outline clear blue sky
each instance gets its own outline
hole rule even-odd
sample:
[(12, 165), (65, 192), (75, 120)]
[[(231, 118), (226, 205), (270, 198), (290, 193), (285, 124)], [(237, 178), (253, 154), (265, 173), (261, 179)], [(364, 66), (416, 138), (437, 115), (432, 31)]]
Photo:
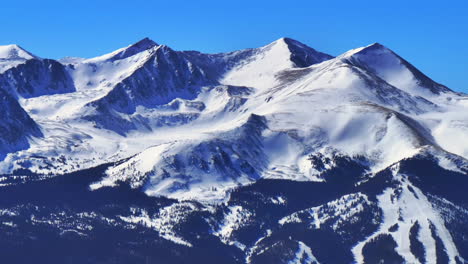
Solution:
[(392, 49), (432, 78), (458, 91), (468, 92), (468, 0), (426, 1), (411, 0), (377, 1), (290, 0), (274, 1), (237, 0), (233, 1), (196, 0), (189, 1), (171, 0), (162, 1), (80, 0), (26, 0), (18, 1), (10, 0), (0, 3), (0, 45), (15, 43), (41, 57), (58, 58), (66, 56), (93, 57), (133, 43), (144, 37), (148, 37), (158, 42), (179, 50), (191, 49), (206, 52), (220, 52), (264, 45), (283, 36), (294, 38), (316, 49), (333, 55), (337, 55), (353, 48), (379, 42)]

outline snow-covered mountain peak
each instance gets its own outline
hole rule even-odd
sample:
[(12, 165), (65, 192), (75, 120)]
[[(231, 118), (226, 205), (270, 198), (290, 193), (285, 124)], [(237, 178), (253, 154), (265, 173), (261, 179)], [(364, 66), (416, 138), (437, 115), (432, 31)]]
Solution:
[(0, 60), (27, 60), (37, 58), (39, 58), (24, 49), (18, 45), (14, 44), (12, 44), (8, 45), (0, 46)]
[(123, 48), (121, 48), (113, 52), (94, 58), (86, 60), (86, 62), (111, 62), (120, 60), (128, 58), (140, 53), (153, 49), (155, 47), (160, 46), (155, 42), (149, 38), (145, 38), (135, 43)]
[(15, 98), (29, 98), (49, 94), (67, 93), (75, 90), (73, 82), (67, 72), (64, 65), (52, 59), (41, 58), (32, 54), (16, 44), (0, 46), (0, 84), (1, 88)]
[(265, 46), (279, 45), (294, 46), (298, 46), (304, 48), (311, 48), (306, 45), (296, 40), (286, 37), (282, 37), (274, 41), (267, 45)]
[(393, 59), (396, 62), (400, 62), (401, 58), (395, 53), (391, 50), (385, 46), (377, 42), (376, 42), (369, 45), (350, 50), (339, 56), (337, 58), (348, 59), (353, 59), (362, 61), (366, 63), (370, 60), (378, 61), (383, 64)]
[(145, 38), (129, 46), (122, 51), (115, 55), (114, 58), (116, 60), (126, 58), (134, 55), (141, 52), (152, 48), (156, 46), (158, 46), (158, 44), (152, 40), (148, 38)]
[(293, 67), (305, 67), (333, 58), (333, 56), (320, 52), (296, 40), (287, 37), (283, 37), (259, 49), (261, 51), (270, 50), (274, 50), (278, 52), (282, 51), (285, 56), (285, 57), (291, 61)]
[(367, 63), (371, 60), (378, 62), (382, 64), (386, 61), (399, 59), (399, 56), (397, 55), (391, 50), (385, 46), (377, 42), (365, 46), (356, 48), (348, 51), (336, 57), (338, 59), (345, 62), (351, 63), (354, 65), (358, 63)]
[(141, 48), (146, 49), (156, 46), (160, 45), (158, 44), (154, 41), (151, 39), (147, 37), (146, 37), (131, 45), (129, 46), (132, 47), (137, 48), (137, 47)]
[(282, 37), (262, 47), (275, 47), (273, 46), (287, 48), (289, 44), (288, 42), (290, 41), (294, 41), (291, 39), (289, 39), (285, 37)]
[(343, 61), (354, 66), (361, 68), (376, 75), (383, 80), (399, 89), (414, 95), (423, 97), (430, 100), (436, 95), (453, 91), (444, 86), (435, 82), (421, 72), (408, 62), (393, 51), (379, 43), (373, 43), (373, 44), (363, 47), (351, 50), (339, 56), (338, 58)]
[[(49, 255), (54, 263), (63, 263), (72, 258), (81, 263), (99, 259), (103, 262), (133, 263), (146, 262), (182, 263), (191, 260), (195, 263), (467, 263), (468, 203), (465, 188), (468, 184), (468, 125), (468, 96), (446, 91), (392, 51), (378, 43), (352, 50), (336, 58), (319, 52), (295, 40), (282, 38), (262, 47), (218, 54), (174, 50), (147, 39), (95, 59), (66, 58), (60, 61), (22, 58), (19, 47), (4, 48), (4, 57), (21, 59), (0, 61), (9, 68), (0, 74), (0, 233), (0, 254), (7, 263), (37, 263), (36, 256), (22, 253), (25, 245), (53, 248)], [(95, 248), (112, 259), (90, 256), (74, 258), (66, 248)], [(135, 258), (124, 255), (130, 247)], [(210, 258), (213, 252), (227, 258)], [(23, 255), (29, 255), (28, 260), (16, 258)]]
[(310, 47), (304, 44), (297, 40), (291, 38), (285, 37), (283, 37), (273, 42), (274, 43), (283, 43), (287, 45), (289, 47), (296, 46), (294, 47), (299, 47), (305, 49), (310, 49)]
[(166, 55), (166, 53), (175, 52), (172, 48), (164, 44), (160, 44), (162, 45), (157, 46), (157, 48), (155, 48), (156, 52), (156, 54), (159, 52), (165, 53)]
[(290, 58), (296, 67), (307, 67), (314, 64), (333, 58), (333, 56), (320, 52), (296, 40), (290, 38), (285, 37), (276, 41), (286, 44), (287, 47), (291, 54)]
[[(186, 140), (185, 134), (195, 134), (193, 127), (202, 134), (225, 129), (227, 123), (234, 124), (252, 114), (265, 117), (272, 132), (263, 136), (268, 167), (265, 175), (278, 175), (277, 171), (269, 172), (271, 168), (282, 166), (297, 172), (294, 177), (304, 179), (314, 178), (316, 173), (308, 173), (310, 165), (306, 158), (326, 146), (346, 155), (359, 155), (369, 157), (375, 168), (380, 169), (404, 157), (413, 155), (415, 149), (425, 145), (436, 145), (448, 150), (453, 144), (440, 142), (440, 137), (429, 135), (436, 122), (432, 121), (426, 125), (422, 114), (428, 115), (438, 109), (438, 104), (418, 97), (408, 87), (395, 84), (400, 79), (400, 74), (414, 73), (403, 59), (387, 48), (377, 43), (350, 51), (336, 58), (319, 52), (293, 39), (281, 38), (263, 47), (220, 54), (178, 51), (146, 39), (107, 55), (91, 60), (73, 60), (66, 68), (77, 89), (57, 89), (45, 92), (35, 89), (31, 93), (27, 88), (17, 89), (25, 100), (20, 103), (35, 121), (52, 133), (44, 137), (63, 137), (65, 142), (76, 140), (67, 135), (58, 134), (51, 125), (57, 120), (62, 120), (68, 124), (79, 124), (82, 128), (81, 132), (96, 160), (116, 161), (144, 151), (146, 142), (134, 143), (134, 135), (140, 134), (150, 137), (165, 131), (175, 140), (176, 133)], [(105, 138), (102, 133), (113, 133), (112, 143), (121, 146), (122, 135), (128, 139), (128, 149), (119, 149), (119, 154), (114, 156), (111, 149), (104, 154), (90, 146), (97, 143), (89, 138)], [(291, 159), (286, 155), (277, 155), (275, 150), (269, 148), (269, 141), (284, 138), (284, 153), (299, 153)], [(294, 131), (305, 136), (299, 140), (277, 131)], [(166, 137), (152, 140), (152, 145), (166, 144)], [(71, 156), (76, 154), (64, 151), (61, 145), (52, 150)], [(450, 148), (456, 154), (463, 155), (466, 151), (462, 148)], [(84, 161), (77, 159), (69, 164), (84, 166)], [(44, 98), (36, 96), (50, 94), (46, 104)], [(388, 143), (398, 139), (399, 144)], [(42, 156), (49, 155), (43, 153), (37, 148)]]
[(242, 57), (225, 75), (221, 83), (230, 85), (245, 86), (262, 88), (271, 88), (279, 84), (277, 74), (283, 70), (300, 67), (305, 67), (331, 59), (332, 56), (317, 51), (297, 41), (287, 38), (281, 38), (265, 46), (259, 48), (235, 52), (229, 55), (230, 57), (237, 56)]
[(25, 50), (18, 45), (14, 44), (10, 44), (12, 45), (8, 45), (0, 46), (0, 73), (2, 73), (9, 69), (25, 62), (32, 59), (38, 59), (40, 58), (36, 56)]

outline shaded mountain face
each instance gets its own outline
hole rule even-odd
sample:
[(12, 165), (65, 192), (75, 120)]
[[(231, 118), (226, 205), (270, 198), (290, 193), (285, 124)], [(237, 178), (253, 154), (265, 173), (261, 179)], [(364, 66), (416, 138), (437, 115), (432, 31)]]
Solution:
[[(138, 106), (152, 108), (169, 103), (177, 98), (184, 99), (194, 99), (199, 92), (202, 86), (214, 83), (205, 76), (202, 70), (194, 65), (180, 54), (165, 46), (159, 46), (149, 51), (149, 55), (135, 71), (116, 85), (103, 97), (89, 103), (88, 106), (97, 110), (90, 115), (84, 117), (85, 119), (94, 121), (105, 128), (110, 129), (117, 127), (109, 123), (120, 122), (128, 122), (127, 120), (121, 120), (120, 114), (125, 114), (129, 115), (135, 113)], [(118, 131), (138, 128), (130, 121), (127, 127), (117, 128)], [(128, 50), (123, 52), (124, 55), (134, 51), (137, 47), (131, 46)], [(136, 44), (140, 49), (143, 44), (140, 42)], [(111, 61), (116, 60), (116, 57), (112, 57)], [(122, 55), (118, 55), (119, 60)], [(155, 46), (149, 46), (150, 49)]]
[[(148, 39), (92, 59), (68, 58), (57, 61), (39, 58), (14, 45), (0, 47), (0, 94), (5, 114), (0, 123), (4, 134), (0, 140), (0, 231), (0, 253), (8, 262), (89, 263), (312, 263), (465, 263), (468, 258), (468, 201), (464, 192), (468, 177), (468, 142), (463, 141), (468, 131), (467, 107), (468, 97), (433, 81), (391, 50), (379, 44), (355, 49), (335, 57), (317, 51), (295, 40), (283, 38), (262, 47), (218, 54), (206, 54), (195, 51), (177, 51)], [(29, 255), (21, 254), (25, 247), (33, 248)]]
[(0, 86), (8, 91), (13, 95), (24, 98), (39, 97), (37, 96), (74, 92), (75, 88), (72, 79), (69, 75), (64, 66), (55, 60), (45, 59), (32, 59), (7, 70), (0, 75)]
[[(159, 46), (154, 42), (148, 39), (143, 39), (135, 44), (107, 55), (91, 60), (99, 67), (109, 64), (121, 63), (126, 60), (138, 61), (137, 65), (128, 76), (122, 79), (104, 96), (88, 104), (87, 114), (83, 118), (95, 122), (97, 126), (116, 131), (120, 134), (125, 134), (132, 130), (144, 129), (151, 130), (150, 121), (137, 113), (137, 107), (152, 108), (157, 108), (169, 103), (175, 99), (193, 100), (202, 92), (202, 88), (231, 83), (231, 79), (235, 78), (234, 84), (242, 86), (250, 85), (242, 81), (249, 81), (242, 76), (246, 73), (251, 73), (261, 76), (273, 77), (275, 73), (290, 67), (305, 67), (331, 58), (331, 56), (318, 52), (296, 41), (289, 39), (281, 39), (261, 48), (245, 50), (226, 54), (204, 54), (193, 52), (177, 52), (164, 45)], [(173, 123), (179, 124), (195, 119), (197, 115), (174, 117)], [(122, 114), (133, 115), (128, 118), (122, 118)], [(274, 65), (268, 65), (271, 61)]]
[(7, 153), (25, 149), (29, 147), (28, 139), (31, 137), (38, 137), (42, 136), (39, 126), (35, 122), (21, 106), (16, 100), (16, 99), (4, 91), (0, 89), (0, 109), (2, 109), (2, 115), (0, 121), (0, 158), (4, 159)]
[(0, 46), (0, 87), (8, 92), (15, 97), (29, 98), (44, 95), (75, 92), (75, 88), (72, 79), (62, 64), (54, 60), (40, 58), (23, 49), (17, 45), (7, 45), (5, 46)]

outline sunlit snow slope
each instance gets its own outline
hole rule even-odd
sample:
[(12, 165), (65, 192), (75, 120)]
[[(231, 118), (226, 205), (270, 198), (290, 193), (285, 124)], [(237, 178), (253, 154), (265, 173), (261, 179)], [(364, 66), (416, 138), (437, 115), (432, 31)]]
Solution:
[[(466, 238), (457, 238), (441, 206), (445, 203), (462, 208), (454, 214), (466, 214), (468, 200), (451, 198), (426, 187), (426, 170), (413, 170), (418, 160), (425, 160), (442, 172), (457, 175), (465, 184), (468, 170), (468, 96), (454, 91), (432, 80), (385, 46), (377, 43), (351, 50), (336, 57), (319, 52), (295, 40), (283, 38), (263, 47), (218, 54), (206, 54), (194, 51), (177, 51), (148, 39), (96, 58), (65, 58), (59, 61), (39, 58), (15, 45), (0, 46), (0, 92), (4, 113), (1, 119), (0, 158), (0, 183), (8, 187), (11, 175), (19, 177), (25, 182), (58, 176), (104, 166), (104, 172), (86, 186), (93, 192), (124, 186), (152, 197), (164, 197), (208, 207), (202, 210), (190, 206), (190, 211), (213, 210), (210, 206), (223, 204), (227, 207), (210, 218), (211, 234), (225, 244), (241, 250), (246, 263), (268, 263), (276, 247), (290, 251), (286, 263), (330, 263), (318, 246), (299, 239), (277, 244), (268, 242), (292, 225), (304, 225), (313, 233), (324, 228), (342, 238), (345, 257), (359, 263), (372, 263), (384, 246), (388, 263), (438, 263), (442, 257), (449, 263), (463, 263), (468, 256)], [(305, 182), (311, 186), (328, 186), (330, 193), (302, 206), (287, 205), (287, 194), (271, 197), (272, 204), (290, 209), (278, 212), (277, 219), (271, 222), (254, 240), (235, 234), (245, 223), (238, 220), (256, 216), (260, 207), (235, 204), (240, 194), (267, 182)], [(120, 221), (132, 224), (146, 222), (148, 227), (161, 228), (162, 222), (142, 211), (132, 211), (132, 215), (119, 217)], [(360, 223), (363, 218), (373, 224), (359, 234), (345, 235), (354, 221)], [(193, 241), (192, 242), (169, 230), (161, 237), (186, 246), (194, 246)], [(451, 181), (442, 175), (440, 181)]]

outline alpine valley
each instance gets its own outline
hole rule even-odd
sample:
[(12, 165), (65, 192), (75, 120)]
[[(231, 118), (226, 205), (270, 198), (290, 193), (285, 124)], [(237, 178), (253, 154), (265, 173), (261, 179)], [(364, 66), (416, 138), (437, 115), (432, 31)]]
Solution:
[(195, 51), (177, 51), (146, 38), (136, 43), (100, 57), (88, 59), (68, 57), (57, 61), (36, 56), (16, 45), (0, 46), (0, 258), (2, 263), (282, 263), (299, 264), (382, 263), (459, 264), (468, 262), (468, 95), (454, 91), (432, 80), (394, 52), (379, 43), (351, 50), (335, 57), (317, 51), (295, 40), (283, 38), (263, 47), (218, 54), (206, 54)]

